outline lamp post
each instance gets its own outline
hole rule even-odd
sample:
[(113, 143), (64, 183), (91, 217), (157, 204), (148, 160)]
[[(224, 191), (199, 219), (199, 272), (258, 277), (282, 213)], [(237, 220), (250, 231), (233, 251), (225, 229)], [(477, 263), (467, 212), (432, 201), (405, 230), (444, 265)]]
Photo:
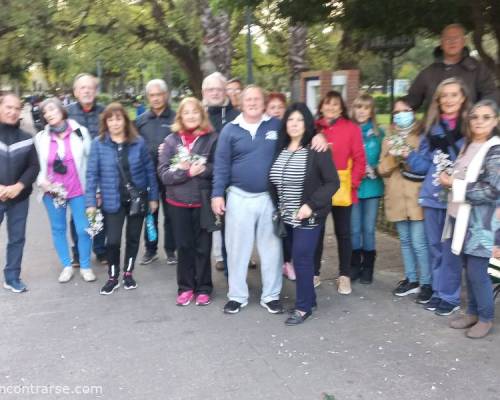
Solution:
[(252, 12), (250, 7), (246, 7), (246, 14), (247, 36), (246, 44), (247, 50), (247, 83), (250, 84), (254, 83), (253, 70), (253, 66), (252, 43), (251, 25), (252, 21)]

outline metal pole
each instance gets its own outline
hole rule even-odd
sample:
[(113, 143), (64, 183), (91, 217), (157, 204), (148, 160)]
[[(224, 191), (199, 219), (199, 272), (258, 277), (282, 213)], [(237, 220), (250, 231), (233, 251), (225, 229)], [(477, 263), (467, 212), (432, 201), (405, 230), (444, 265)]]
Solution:
[(247, 50), (247, 83), (250, 84), (254, 83), (253, 70), (253, 66), (252, 43), (251, 25), (252, 21), (252, 12), (249, 6), (246, 9), (247, 38), (246, 44)]
[(390, 110), (392, 111), (394, 104), (394, 54), (391, 50), (389, 53), (389, 68), (390, 86), (391, 84), (390, 91)]

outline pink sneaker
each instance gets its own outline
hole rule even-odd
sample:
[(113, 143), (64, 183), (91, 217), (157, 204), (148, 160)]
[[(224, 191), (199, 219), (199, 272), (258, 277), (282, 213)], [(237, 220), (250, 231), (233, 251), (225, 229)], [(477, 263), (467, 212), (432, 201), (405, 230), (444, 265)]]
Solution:
[(181, 292), (177, 297), (176, 302), (177, 305), (182, 306), (186, 306), (190, 304), (190, 303), (194, 298), (194, 294), (192, 290), (188, 290), (188, 291)]
[(211, 300), (210, 295), (206, 294), (198, 294), (196, 298), (196, 305), (201, 306), (205, 306), (210, 304)]
[(293, 264), (289, 262), (285, 262), (283, 265), (283, 275), (287, 278), (292, 281), (295, 281), (296, 279), (296, 275), (294, 269)]

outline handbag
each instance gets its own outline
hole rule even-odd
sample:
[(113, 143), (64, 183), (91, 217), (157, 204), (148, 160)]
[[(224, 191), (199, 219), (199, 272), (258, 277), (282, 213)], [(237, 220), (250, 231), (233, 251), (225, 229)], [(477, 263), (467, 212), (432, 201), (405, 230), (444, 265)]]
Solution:
[(129, 201), (130, 205), (128, 215), (131, 216), (142, 216), (146, 215), (148, 207), (147, 206), (147, 191), (141, 191), (131, 184), (128, 178), (118, 157), (117, 158), (117, 163), (119, 171), (125, 185), (125, 187), (130, 197)]
[(275, 233), (277, 237), (283, 238), (287, 237), (287, 232), (285, 224), (281, 215), (281, 213), (279, 210), (275, 210), (272, 215), (272, 219)]
[(348, 168), (344, 170), (337, 170), (338, 174), (340, 183), (340, 187), (339, 188), (332, 198), (332, 206), (341, 206), (346, 207), (352, 205), (352, 159), (348, 159)]

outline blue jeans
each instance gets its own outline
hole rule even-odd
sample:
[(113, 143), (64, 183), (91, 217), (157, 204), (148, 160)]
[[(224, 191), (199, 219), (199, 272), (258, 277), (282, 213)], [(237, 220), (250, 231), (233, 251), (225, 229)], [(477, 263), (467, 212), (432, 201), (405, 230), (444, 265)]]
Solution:
[(29, 204), (29, 199), (26, 199), (19, 202), (11, 203), (0, 201), (0, 226), (6, 214), (7, 218), (7, 230), (8, 240), (6, 256), (6, 265), (4, 271), (4, 275), (6, 283), (10, 283), (19, 279), (21, 271), (21, 265), (25, 240), (26, 223), (27, 219)]
[[(400, 240), (401, 252), (403, 260), (406, 278), (411, 282), (420, 282), (421, 285), (431, 283), (431, 279), (429, 263), (429, 254), (423, 221), (406, 221), (397, 221), (396, 224)], [(420, 270), (420, 279), (417, 278), (417, 271), (416, 266), (418, 262)]]
[(371, 251), (375, 250), (375, 241), (376, 223), (380, 199), (378, 196), (377, 198), (359, 199), (358, 203), (352, 205), (351, 220), (351, 241), (353, 250), (361, 250)]
[(467, 310), (467, 314), (473, 315), (477, 315), (481, 321), (486, 322), (492, 321), (494, 316), (494, 304), (492, 284), (489, 276), (487, 270), (489, 263), (489, 259), (470, 255), (464, 255), (465, 264), (467, 279), (468, 303)]
[(91, 239), (86, 230), (89, 224), (85, 211), (85, 200), (83, 195), (68, 200), (68, 206), (55, 208), (52, 197), (48, 195), (44, 195), (43, 200), (45, 206), (50, 220), (53, 242), (58, 256), (63, 268), (71, 265), (71, 260), (67, 237), (67, 227), (66, 208), (70, 207), (78, 238), (78, 246), (81, 269), (90, 268)]
[(288, 237), (284, 238), (291, 244), (292, 259), (296, 275), (296, 296), (295, 309), (305, 312), (310, 312), (312, 307), (316, 304), (316, 297), (313, 280), (314, 274), (314, 258), (317, 244), (322, 230), (322, 225), (311, 229), (305, 229), (298, 227), (294, 228), (290, 225), (286, 225), (287, 233)]

